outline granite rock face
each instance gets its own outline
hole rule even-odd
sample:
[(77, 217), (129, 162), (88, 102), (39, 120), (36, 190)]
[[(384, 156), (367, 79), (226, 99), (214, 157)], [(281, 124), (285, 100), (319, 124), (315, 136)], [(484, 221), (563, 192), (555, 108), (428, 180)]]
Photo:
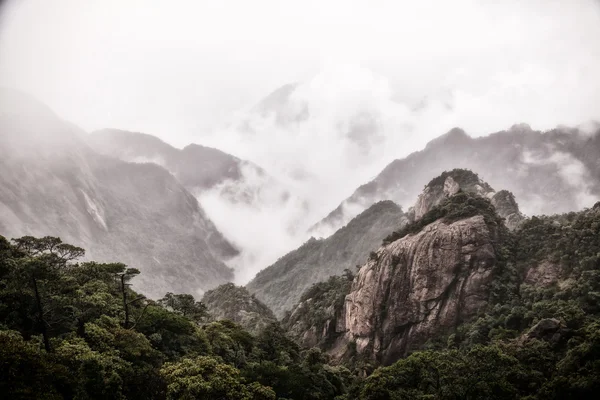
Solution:
[(490, 197), (495, 192), (490, 186), (479, 178), (477, 174), (467, 170), (455, 169), (444, 173), (430, 182), (418, 197), (414, 207), (414, 219), (418, 220), (434, 207), (438, 205), (445, 199), (459, 192), (460, 190), (475, 193), (483, 197)]
[(493, 195), (490, 200), (499, 216), (505, 218), (505, 224), (508, 229), (513, 230), (517, 229), (525, 219), (525, 217), (520, 211), (514, 195), (510, 192), (506, 190), (501, 190)]
[(338, 336), (330, 351), (335, 358), (343, 358), (348, 350), (348, 343), (355, 343), (355, 352), (387, 365), (436, 335), (451, 329), (474, 315), (487, 304), (490, 285), (494, 277), (496, 262), (494, 243), (499, 240), (499, 232), (487, 226), (482, 216), (475, 216), (447, 224), (440, 220), (428, 225), (419, 233), (402, 238), (382, 248), (360, 269), (345, 300), (343, 315), (336, 328)]

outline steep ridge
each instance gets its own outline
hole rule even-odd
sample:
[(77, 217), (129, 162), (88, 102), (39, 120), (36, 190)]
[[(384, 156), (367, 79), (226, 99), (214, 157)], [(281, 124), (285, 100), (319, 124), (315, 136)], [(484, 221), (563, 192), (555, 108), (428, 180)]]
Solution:
[(87, 145), (84, 132), (67, 122), (61, 120), (44, 106), (24, 94), (1, 90), (0, 95), (0, 167), (3, 172), (0, 176), (0, 230), (8, 237), (52, 235), (87, 249), (89, 258), (101, 261), (122, 261), (145, 272), (133, 283), (139, 290), (152, 297), (162, 296), (166, 291), (195, 293), (198, 289), (205, 290), (232, 279), (232, 271), (221, 261), (236, 254), (237, 250), (223, 238), (192, 195), (167, 171), (158, 165), (129, 163), (98, 154)]
[(243, 178), (244, 169), (248, 169), (258, 176), (266, 176), (265, 171), (253, 164), (216, 149), (195, 144), (191, 144), (182, 149), (178, 149), (151, 135), (114, 129), (98, 130), (89, 135), (88, 142), (97, 152), (131, 162), (152, 162), (162, 166), (174, 174), (181, 183), (189, 190), (193, 192), (200, 192), (212, 188), (221, 183), (228, 181), (239, 181)]
[(407, 220), (402, 209), (391, 201), (384, 201), (373, 205), (327, 239), (318, 239), (312, 238), (299, 248), (285, 255), (272, 265), (259, 272), (254, 279), (247, 284), (246, 288), (272, 309), (278, 317), (282, 317), (285, 311), (291, 309), (298, 301), (303, 292), (313, 284), (326, 279), (332, 275), (341, 275), (345, 269), (353, 270), (355, 266), (364, 262), (369, 252), (378, 246), (387, 233), (393, 229), (403, 225)]
[(421, 190), (421, 184), (438, 175), (441, 171), (456, 168), (475, 170), (492, 186), (508, 190), (518, 198), (522, 209), (527, 214), (551, 214), (577, 210), (600, 198), (600, 165), (596, 162), (600, 157), (600, 131), (590, 135), (576, 129), (559, 128), (546, 132), (535, 131), (525, 124), (519, 124), (506, 131), (497, 132), (485, 137), (471, 138), (463, 130), (456, 128), (429, 143), (424, 150), (413, 153), (406, 158), (393, 161), (373, 180), (359, 187), (354, 193), (327, 216), (313, 227), (313, 232), (328, 231), (333, 227), (341, 226), (353, 217), (353, 210), (365, 209), (375, 202), (382, 200), (391, 200), (403, 206), (411, 205)]
[(500, 239), (500, 233), (494, 228), (487, 226), (482, 216), (478, 215), (451, 223), (437, 221), (425, 227), (423, 231), (392, 243), (377, 252), (377, 256), (361, 269), (347, 297), (344, 312), (344, 342), (356, 342), (356, 352), (375, 358), (385, 364), (392, 362), (435, 335), (449, 330), (472, 317), (487, 304), (491, 284), (496, 275), (497, 260), (494, 245)]
[(202, 303), (205, 304), (212, 320), (216, 321), (225, 319), (233, 321), (239, 324), (245, 329), (253, 333), (258, 333), (268, 325), (277, 321), (273, 312), (253, 295), (249, 293), (247, 289), (243, 287), (237, 286), (232, 283), (226, 283), (206, 292), (202, 299)]
[[(431, 210), (459, 192), (469, 192), (490, 199), (493, 205), (497, 208), (499, 216), (506, 219), (506, 225), (511, 229), (518, 227), (524, 219), (512, 194), (506, 190), (497, 192), (474, 172), (462, 169), (455, 169), (443, 173), (429, 182), (413, 206), (405, 214), (394, 202), (386, 201), (375, 204), (329, 238), (320, 240), (312, 239), (299, 248), (283, 257), (274, 264), (262, 271), (247, 285), (248, 289), (273, 309), (278, 317), (282, 317), (285, 310), (290, 310), (301, 298), (302, 293), (315, 283), (324, 281), (330, 276), (343, 274), (345, 269), (354, 270), (353, 266), (364, 262), (370, 252), (376, 249), (385, 235), (409, 223), (419, 221)], [(389, 238), (395, 238), (393, 233)], [(351, 259), (345, 255), (351, 255)]]

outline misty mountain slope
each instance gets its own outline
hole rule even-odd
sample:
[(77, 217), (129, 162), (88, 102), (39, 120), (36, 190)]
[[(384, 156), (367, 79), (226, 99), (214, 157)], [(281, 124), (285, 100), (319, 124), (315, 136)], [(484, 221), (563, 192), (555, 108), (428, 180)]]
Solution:
[(242, 179), (243, 168), (252, 168), (256, 174), (262, 175), (266, 174), (260, 167), (216, 149), (195, 144), (191, 144), (182, 149), (178, 149), (151, 135), (114, 129), (105, 129), (91, 133), (89, 137), (89, 143), (98, 152), (132, 162), (153, 162), (162, 166), (174, 174), (185, 187), (193, 191), (200, 191), (208, 189), (227, 180), (237, 181)]
[[(167, 171), (158, 165), (129, 163), (97, 154), (85, 142), (84, 132), (46, 112), (39, 113), (38, 102), (21, 97), (19, 110), (7, 107), (0, 111), (0, 228), (6, 237), (18, 237), (24, 235), (47, 236), (60, 236), (65, 242), (88, 248), (88, 257), (103, 261), (122, 261), (145, 272), (145, 276), (133, 282), (141, 291), (153, 297), (162, 296), (166, 291), (195, 293), (199, 289), (205, 290), (232, 279), (233, 273), (221, 260), (236, 255), (238, 251), (223, 238), (192, 195)], [(0, 91), (1, 104), (10, 104), (13, 93), (9, 91)]]
[[(239, 227), (239, 221), (244, 220), (251, 224), (260, 224), (256, 219), (261, 216), (272, 219), (275, 212), (283, 213), (291, 208), (302, 210), (304, 200), (291, 194), (290, 189), (268, 174), (259, 166), (216, 149), (195, 144), (191, 144), (182, 149), (175, 148), (155, 137), (150, 135), (113, 129), (106, 129), (95, 132), (88, 136), (88, 141), (92, 147), (101, 153), (115, 156), (123, 160), (138, 163), (153, 162), (165, 168), (199, 201), (209, 218), (216, 224), (217, 228), (240, 252), (236, 257), (228, 261), (229, 265), (236, 269), (236, 276), (245, 282), (256, 273), (259, 267), (272, 263), (283, 249), (274, 246), (268, 247), (258, 237)], [(300, 215), (283, 226), (282, 236), (299, 230), (304, 234), (307, 228), (298, 229)]]
[(284, 256), (272, 265), (259, 272), (254, 279), (247, 284), (247, 289), (272, 309), (275, 314), (279, 317), (297, 303), (303, 292), (313, 284), (326, 279), (333, 275), (341, 275), (345, 269), (354, 270), (355, 266), (365, 261), (369, 253), (380, 245), (382, 239), (394, 229), (406, 222), (405, 214), (400, 207), (390, 201), (384, 201), (375, 204), (355, 218), (327, 239), (318, 239), (312, 238), (300, 247)]
[(560, 128), (544, 133), (532, 130), (524, 124), (483, 137), (472, 138), (460, 129), (456, 128), (429, 143), (424, 150), (413, 153), (406, 158), (393, 161), (373, 180), (361, 186), (324, 219), (311, 229), (316, 232), (344, 224), (357, 210), (364, 209), (376, 201), (388, 199), (405, 206), (414, 202), (422, 187), (422, 182), (426, 182), (445, 170), (463, 168), (477, 171), (481, 177), (495, 187), (500, 187), (513, 193), (518, 200), (522, 211), (528, 214), (550, 214), (578, 210), (593, 203), (600, 195), (600, 132), (586, 134), (575, 129)]

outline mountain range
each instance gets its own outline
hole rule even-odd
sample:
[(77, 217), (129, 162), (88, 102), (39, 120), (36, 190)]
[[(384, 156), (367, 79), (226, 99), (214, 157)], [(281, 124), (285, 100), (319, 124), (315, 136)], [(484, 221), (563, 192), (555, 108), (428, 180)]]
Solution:
[[(234, 261), (244, 257), (246, 249), (227, 231), (220, 231), (213, 218), (225, 215), (209, 215), (201, 205), (202, 197), (210, 195), (213, 202), (243, 206), (250, 211), (267, 207), (285, 207), (291, 196), (303, 200), (256, 164), (216, 149), (195, 144), (178, 149), (151, 135), (106, 128), (89, 134), (57, 116), (46, 106), (24, 94), (4, 88), (2, 92), (2, 133), (0, 137), (3, 155), (3, 190), (0, 194), (0, 228), (9, 236), (58, 234), (65, 240), (86, 247), (90, 256), (100, 260), (117, 258), (152, 274), (144, 274), (136, 283), (141, 291), (156, 297), (167, 291), (199, 293), (236, 278), (228, 265), (245, 266)], [(430, 184), (431, 193), (421, 193), (422, 184), (447, 171), (459, 168), (475, 171), (486, 185), (464, 189), (489, 197), (510, 228), (514, 229), (526, 215), (558, 213), (581, 209), (600, 197), (600, 131), (590, 133), (574, 128), (559, 128), (546, 132), (534, 131), (524, 123), (506, 130), (475, 139), (457, 127), (428, 143), (424, 149), (390, 163), (372, 180), (364, 184), (307, 232), (295, 232), (296, 237), (310, 239), (297, 249), (281, 248), (279, 261), (266, 266), (247, 284), (247, 289), (268, 306), (280, 317), (294, 306), (306, 289), (332, 275), (340, 275), (364, 261), (369, 252), (392, 230), (417, 219), (426, 212), (421, 207), (433, 198), (442, 201), (443, 188)], [(309, 118), (314, 105), (300, 95), (304, 89), (296, 83), (275, 91), (253, 108), (253, 112), (268, 118), (275, 116), (278, 124), (285, 126)], [(295, 104), (305, 104), (297, 110)], [(278, 200), (273, 204), (273, 192)]]
[[(359, 187), (330, 214), (303, 234), (309, 239), (258, 272), (246, 286), (235, 286), (236, 272), (229, 266), (246, 251), (221, 231), (201, 203), (209, 193), (213, 200), (256, 210), (287, 203), (286, 196), (297, 196), (252, 162), (197, 144), (179, 150), (150, 135), (110, 129), (88, 134), (27, 95), (9, 90), (0, 90), (0, 349), (3, 361), (0, 387), (26, 394), (47, 392), (51, 398), (95, 397), (149, 398), (382, 399), (399, 398), (469, 398), (530, 399), (593, 398), (599, 389), (600, 309), (600, 133), (565, 127), (539, 133), (524, 125), (476, 139), (455, 128), (403, 159), (393, 161), (371, 181)], [(263, 234), (269, 239), (269, 225), (248, 228), (251, 222), (238, 217), (234, 227), (243, 234)], [(269, 108), (295, 90), (293, 85), (267, 101)], [(273, 186), (282, 203), (264, 202)], [(297, 123), (286, 116), (277, 124)], [(37, 384), (29, 385), (30, 372)]]
[(0, 165), (3, 171), (0, 177), (0, 228), (7, 237), (59, 235), (64, 241), (87, 248), (89, 258), (101, 261), (120, 261), (144, 271), (146, 276), (136, 280), (135, 286), (149, 296), (158, 297), (169, 291), (197, 293), (233, 279), (233, 271), (223, 262), (236, 255), (238, 250), (228, 242), (216, 228), (192, 194), (168, 171), (154, 163), (133, 163), (97, 153), (88, 145), (86, 133), (69, 123), (62, 120), (46, 107), (35, 100), (21, 93), (3, 89), (0, 93)]
[(414, 202), (422, 187), (422, 182), (428, 181), (445, 170), (463, 168), (475, 171), (492, 186), (502, 188), (514, 193), (524, 214), (552, 214), (579, 210), (600, 196), (600, 128), (591, 134), (572, 128), (558, 128), (547, 132), (535, 131), (525, 124), (518, 124), (505, 131), (497, 132), (484, 137), (472, 138), (461, 129), (455, 128), (427, 144), (426, 148), (401, 159), (395, 160), (388, 165), (372, 180), (359, 187), (333, 211), (313, 227), (313, 231), (328, 230), (342, 226), (352, 218), (355, 212), (381, 200), (391, 200), (406, 207)]

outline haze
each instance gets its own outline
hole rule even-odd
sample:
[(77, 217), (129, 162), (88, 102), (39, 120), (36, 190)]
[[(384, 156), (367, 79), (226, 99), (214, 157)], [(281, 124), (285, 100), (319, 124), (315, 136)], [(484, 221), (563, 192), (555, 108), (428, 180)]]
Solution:
[[(562, 124), (574, 126), (600, 119), (600, 2), (591, 0), (473, 1), (251, 1), (128, 1), (26, 0), (5, 3), (0, 10), (0, 85), (18, 88), (41, 99), (62, 117), (89, 131), (109, 127), (153, 134), (178, 147), (193, 142), (212, 146), (258, 164), (293, 194), (292, 200), (275, 211), (276, 194), (265, 194), (261, 204), (249, 206), (227, 202), (212, 191), (198, 197), (219, 229), (245, 251), (236, 264), (240, 283), (306, 239), (306, 230), (391, 161), (423, 147), (428, 141), (458, 125), (474, 136), (485, 135), (523, 121), (542, 131)], [(298, 83), (291, 95), (264, 115), (254, 106), (276, 89), (288, 83)], [(274, 115), (282, 109), (295, 119), (306, 105), (310, 117), (281, 124)], [(357, 120), (367, 127), (352, 135), (346, 134)], [(240, 221), (246, 221), (245, 230), (239, 230)]]

